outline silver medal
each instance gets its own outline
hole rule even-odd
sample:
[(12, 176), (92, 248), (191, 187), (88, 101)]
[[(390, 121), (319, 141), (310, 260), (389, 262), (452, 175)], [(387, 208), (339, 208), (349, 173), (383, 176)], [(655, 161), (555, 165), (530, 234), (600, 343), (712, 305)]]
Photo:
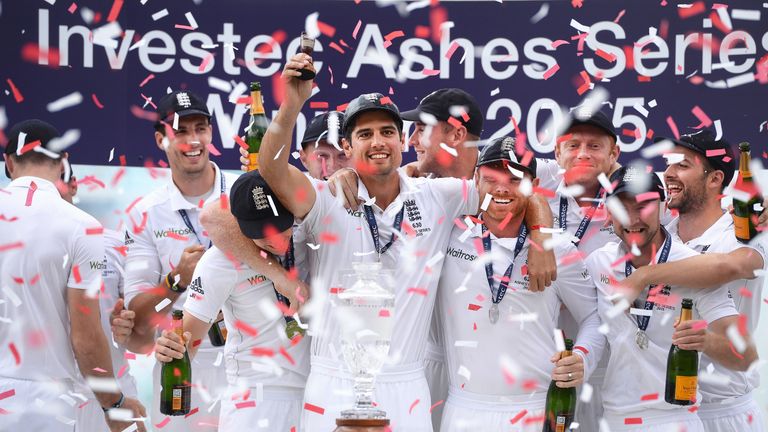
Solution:
[(636, 333), (636, 343), (640, 349), (647, 349), (649, 345), (649, 340), (646, 332), (642, 330), (638, 329)]
[(499, 318), (499, 311), (498, 304), (494, 303), (490, 306), (489, 313), (489, 319), (491, 324), (495, 324), (498, 322)]

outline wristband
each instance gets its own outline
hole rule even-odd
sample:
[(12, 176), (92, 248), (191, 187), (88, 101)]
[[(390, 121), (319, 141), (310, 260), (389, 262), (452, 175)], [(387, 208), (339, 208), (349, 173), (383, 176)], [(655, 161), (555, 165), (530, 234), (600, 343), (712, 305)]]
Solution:
[(172, 276), (172, 272), (169, 272), (165, 278), (164, 282), (167, 288), (173, 292), (176, 293), (180, 294), (186, 291), (186, 287), (182, 287), (182, 286), (178, 284)]
[(102, 409), (105, 413), (109, 411), (111, 409), (121, 408), (125, 400), (125, 395), (121, 391), (119, 400), (114, 404), (108, 407), (102, 407)]

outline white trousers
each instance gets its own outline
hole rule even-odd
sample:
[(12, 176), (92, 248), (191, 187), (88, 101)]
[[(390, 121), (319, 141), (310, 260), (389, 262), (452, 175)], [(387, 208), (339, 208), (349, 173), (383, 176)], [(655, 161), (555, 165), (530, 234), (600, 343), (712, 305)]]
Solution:
[(466, 392), (451, 386), (443, 414), (441, 432), (470, 432), (483, 431), (506, 432), (540, 432), (542, 428), (542, 420), (544, 416), (546, 393), (542, 392), (532, 395), (527, 394), (523, 396), (494, 396)]
[[(392, 430), (398, 432), (432, 432), (429, 410), (431, 405), (429, 389), (425, 378), (422, 364), (412, 364), (386, 368), (376, 379), (374, 397), (378, 407), (386, 412)], [(335, 420), (339, 417), (342, 410), (354, 408), (353, 378), (346, 370), (340, 370), (340, 364), (324, 358), (312, 357), (311, 368), (306, 387), (301, 422), (302, 430), (308, 432), (330, 432), (336, 428)]]
[(220, 404), (217, 400), (226, 390), (228, 385), (223, 360), (218, 367), (212, 365), (216, 359), (215, 353), (208, 352), (197, 354), (192, 362), (192, 389), (191, 412), (185, 416), (166, 416), (160, 412), (160, 394), (161, 390), (160, 375), (162, 364), (158, 361), (153, 368), (153, 385), (152, 404), (150, 417), (153, 425), (162, 424), (168, 420), (162, 428), (162, 432), (209, 432), (218, 429)]
[(448, 396), (449, 386), (448, 376), (445, 364), (445, 355), (441, 348), (428, 342), (424, 369), (426, 379), (429, 387), (432, 404), (438, 404), (431, 411), (432, 424), (434, 431), (440, 431), (441, 421), (445, 402)]
[(222, 399), (218, 432), (240, 432), (244, 431), (265, 432), (288, 432), (300, 430), (300, 420), (302, 409), (303, 390), (299, 389), (272, 390), (268, 388), (259, 389), (251, 388), (248, 400), (242, 400), (243, 389), (231, 385)]
[[(109, 428), (106, 422), (105, 416), (98, 401), (92, 391), (84, 383), (80, 386), (77, 386), (77, 392), (82, 394), (88, 398), (87, 403), (76, 410), (77, 421), (75, 431), (78, 432), (109, 432)], [(126, 398), (138, 399), (138, 393), (134, 377), (127, 373), (117, 380), (120, 388)]]
[(77, 406), (83, 402), (70, 394), (74, 391), (74, 385), (69, 382), (37, 381), (21, 380), (4, 377), (0, 377), (0, 395), (4, 395), (0, 403), (0, 431), (47, 432), (73, 432), (75, 428)]
[(765, 432), (768, 430), (766, 426), (766, 420), (762, 414), (758, 405), (751, 393), (723, 403), (702, 403), (698, 411), (698, 414), (704, 426), (705, 432), (737, 431), (742, 432)]
[[(660, 412), (659, 410), (647, 411), (643, 411), (627, 414), (612, 415), (606, 411), (604, 419), (606, 424), (611, 432), (627, 431), (636, 432), (705, 432), (702, 422), (697, 415), (689, 412), (687, 407), (681, 407), (670, 412)], [(642, 424), (625, 424), (625, 418), (641, 418)], [(605, 429), (599, 428), (600, 432), (604, 432)]]

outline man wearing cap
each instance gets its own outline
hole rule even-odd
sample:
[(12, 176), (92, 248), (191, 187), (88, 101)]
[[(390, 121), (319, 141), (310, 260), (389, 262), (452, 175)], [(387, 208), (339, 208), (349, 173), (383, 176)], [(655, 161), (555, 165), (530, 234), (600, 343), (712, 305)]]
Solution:
[[(222, 405), (218, 431), (237, 432), (257, 427), (272, 431), (300, 430), (303, 391), (309, 369), (309, 341), (296, 334), (291, 340), (286, 333), (286, 322), (281, 311), (276, 306), (275, 289), (271, 281), (258, 272), (235, 260), (214, 246), (206, 251), (197, 265), (184, 307), (185, 312), (183, 325), (190, 355), (194, 357), (197, 350), (196, 342), (207, 337), (206, 333), (222, 309), (228, 333), (224, 350), (224, 359), (229, 387), (220, 399)], [(273, 193), (256, 170), (241, 176), (232, 187), (231, 194), (232, 212), (237, 220), (242, 233), (263, 250), (275, 255), (284, 256), (284, 263), (292, 261), (291, 228), (294, 222), (292, 214), (273, 197)], [(161, 362), (183, 357), (184, 344), (174, 332), (166, 330), (156, 343), (156, 359)]]
[[(670, 347), (673, 343), (683, 344), (685, 340), (674, 338), (675, 320), (679, 317), (682, 298), (688, 298), (694, 301), (693, 319), (706, 321), (711, 332), (724, 336), (727, 328), (737, 322), (738, 313), (726, 288), (697, 290), (677, 285), (646, 286), (638, 299), (620, 297), (622, 281), (637, 270), (652, 264), (671, 263), (696, 255), (696, 252), (679, 242), (660, 224), (660, 213), (665, 194), (661, 180), (645, 166), (620, 167), (610, 178), (614, 188), (607, 202), (615, 232), (621, 241), (609, 244), (592, 253), (587, 259), (587, 266), (598, 288), (598, 309), (602, 320), (607, 327), (607, 336), (610, 347), (610, 357), (602, 390), (605, 421), (612, 431), (678, 431), (684, 428), (689, 432), (705, 431), (696, 412), (689, 407), (666, 403), (664, 399), (667, 358)], [(755, 358), (756, 354), (753, 348), (744, 353), (745, 357)], [(700, 394), (685, 395), (700, 401)], [(610, 300), (617, 300), (617, 305), (612, 305)]]
[[(26, 120), (13, 126), (8, 133), (9, 141), (4, 153), (7, 175), (13, 180), (0, 195), (0, 245), (6, 246), (0, 256), (0, 284), (3, 288), (4, 302), (12, 306), (4, 308), (4, 329), (0, 334), (0, 341), (10, 351), (0, 357), (0, 393), (7, 396), (3, 402), (4, 413), (0, 418), (0, 430), (83, 430), (83, 425), (78, 423), (77, 403), (64, 400), (61, 396), (98, 381), (95, 395), (111, 430), (118, 431), (131, 427), (132, 422), (117, 422), (109, 419), (108, 411), (114, 407), (133, 410), (133, 416), (144, 416), (144, 409), (136, 399), (129, 398), (119, 391), (104, 391), (105, 386), (117, 389), (107, 340), (99, 322), (99, 301), (97, 297), (102, 281), (100, 265), (105, 254), (100, 222), (62, 199), (55, 185), (63, 171), (63, 159), (67, 156), (56, 150), (55, 141), (60, 135), (53, 126), (40, 120)], [(139, 430), (144, 430), (143, 424), (137, 424)]]
[[(478, 218), (465, 218), (468, 227), (454, 226), (446, 252), (446, 258), (439, 282), (437, 300), (445, 333), (447, 363), (451, 385), (442, 423), (442, 431), (481, 431), (510, 430), (510, 421), (522, 412), (527, 414), (513, 423), (514, 431), (541, 430), (541, 422), (527, 425), (526, 419), (542, 417), (549, 379), (557, 381), (559, 387), (575, 387), (583, 382), (589, 372), (587, 356), (576, 350), (573, 356), (560, 359), (554, 333), (562, 304), (566, 305), (581, 324), (577, 342), (599, 358), (606, 340), (598, 332), (599, 322), (595, 287), (573, 243), (560, 243), (555, 248), (555, 255), (560, 264), (557, 280), (543, 292), (530, 292), (527, 271), (528, 244), (525, 240), (530, 230), (524, 220), (529, 198), (524, 191), (538, 185), (535, 158), (527, 166), (520, 164), (513, 137), (499, 137), (481, 151), (474, 180), (480, 195), (490, 197)], [(482, 244), (483, 254), (479, 253), (476, 244)]]
[[(125, 235), (128, 252), (126, 262), (125, 303), (136, 314), (132, 333), (128, 339), (128, 348), (136, 352), (147, 352), (153, 348), (157, 324), (166, 321), (172, 308), (181, 308), (197, 262), (211, 243), (198, 221), (199, 213), (203, 203), (215, 201), (228, 192), (236, 177), (221, 172), (214, 162), (210, 162), (208, 146), (212, 140), (212, 128), (209, 111), (201, 98), (190, 91), (175, 91), (164, 96), (158, 104), (159, 119), (155, 126), (154, 138), (158, 148), (164, 151), (170, 166), (171, 178), (167, 184), (146, 195), (131, 209)], [(205, 423), (218, 423), (219, 404), (209, 411), (209, 406), (226, 387), (226, 378), (223, 368), (214, 367), (214, 363), (223, 350), (212, 346), (208, 338), (203, 338), (193, 365), (192, 407), (198, 407), (200, 411), (188, 417), (170, 417), (170, 422), (164, 426), (164, 431), (194, 431), (207, 429)], [(152, 417), (154, 423), (159, 423), (163, 417), (159, 410), (159, 384), (160, 364), (154, 370), (154, 383)]]
[[(626, 281), (636, 291), (650, 284), (684, 284), (689, 287), (707, 288), (719, 285), (728, 290), (739, 312), (745, 319), (745, 339), (757, 329), (765, 275), (755, 277), (755, 271), (764, 269), (766, 255), (758, 241), (747, 245), (736, 241), (732, 216), (721, 207), (721, 195), (734, 176), (736, 164), (732, 148), (724, 139), (717, 139), (709, 129), (675, 139), (659, 137), (657, 141), (671, 141), (675, 146), (668, 158), (669, 164), (665, 173), (665, 181), (669, 195), (668, 207), (680, 215), (666, 226), (671, 236), (702, 255), (649, 269), (640, 269)], [(753, 359), (747, 356), (732, 354), (728, 340), (706, 328), (693, 329), (688, 326), (679, 326), (673, 338), (687, 340), (681, 347), (702, 351), (701, 365), (702, 373), (701, 386), (702, 402), (698, 412), (707, 432), (730, 430), (747, 431), (765, 431), (765, 421), (751, 392), (759, 386), (759, 375), (756, 368), (750, 368)]]
[[(124, 309), (124, 302), (123, 298), (126, 248), (124, 244), (124, 234), (104, 227), (103, 231), (104, 241), (104, 259), (102, 263), (88, 263), (93, 267), (102, 270), (103, 290), (99, 293), (100, 321), (110, 347), (113, 371), (117, 371), (117, 381), (120, 389), (127, 398), (138, 399), (138, 391), (135, 379), (130, 372), (130, 366), (126, 357), (125, 339), (126, 331), (128, 335), (133, 324), (134, 312)], [(95, 402), (90, 402), (77, 411), (83, 431), (106, 430), (103, 414)], [(74, 205), (74, 200), (78, 191), (78, 183), (68, 159), (65, 162), (68, 168), (62, 176), (61, 182), (56, 182), (60, 195), (67, 202)], [(115, 321), (119, 325), (112, 327), (111, 321)], [(91, 390), (85, 389), (83, 393), (88, 394)], [(93, 394), (88, 397), (94, 399)], [(114, 337), (114, 341), (109, 338)]]

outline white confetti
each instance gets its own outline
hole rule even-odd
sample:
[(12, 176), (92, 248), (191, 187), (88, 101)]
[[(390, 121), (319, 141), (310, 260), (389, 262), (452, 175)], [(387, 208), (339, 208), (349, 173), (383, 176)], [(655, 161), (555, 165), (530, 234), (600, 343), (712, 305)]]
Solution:
[(267, 198), (271, 209), (275, 217), (279, 216), (275, 205), (271, 195), (267, 195)]
[(588, 383), (587, 384), (586, 382), (582, 384), (582, 388), (580, 396), (580, 401), (583, 403), (590, 403), (592, 398), (593, 391), (593, 387)]
[(668, 153), (663, 155), (663, 158), (665, 158), (667, 163), (667, 165), (671, 165), (679, 163), (683, 161), (685, 156), (683, 155), (685, 154), (677, 153)]
[(228, 81), (215, 77), (208, 77), (208, 83), (209, 87), (210, 87), (223, 92), (230, 93), (232, 90), (232, 85)]
[(120, 391), (117, 381), (113, 378), (104, 378), (89, 376), (86, 379), (87, 384), (94, 392), (99, 393), (119, 393)]
[(59, 153), (62, 152), (74, 144), (80, 139), (81, 135), (80, 130), (76, 129), (71, 129), (67, 131), (61, 136), (52, 139), (48, 145), (48, 147), (51, 151)]
[(622, 297), (619, 302), (614, 305), (606, 311), (606, 315), (610, 320), (621, 314), (628, 308), (630, 307), (630, 304), (626, 298)]
[(285, 147), (285, 145), (281, 146), (277, 153), (276, 153), (274, 158), (273, 159), (273, 160), (277, 160), (280, 156), (282, 152)]
[(305, 20), (305, 31), (308, 37), (315, 39), (320, 35), (320, 31), (318, 26), (318, 22), (319, 12), (315, 12), (308, 15)]
[(433, 268), (443, 259), (444, 255), (442, 252), (439, 251), (427, 261), (426, 266), (426, 267)]
[(737, 352), (741, 354), (747, 349), (747, 344), (745, 340), (740, 333), (736, 325), (732, 324), (727, 328), (726, 333), (727, 337), (733, 345)]
[(641, 154), (644, 159), (650, 159), (657, 156), (662, 155), (670, 151), (674, 148), (674, 143), (671, 141), (666, 139), (654, 144), (650, 146), (646, 147), (641, 150)]
[(490, 96), (492, 96), (492, 97), (497, 95), (501, 92), (500, 91), (499, 87), (496, 88), (490, 92)]
[(157, 12), (152, 15), (152, 19), (155, 21), (157, 21), (162, 18), (163, 18), (169, 14), (168, 10), (165, 8)]
[(761, 10), (736, 9), (732, 9), (731, 13), (733, 20), (737, 19), (751, 21), (760, 21), (761, 17)]
[(94, 45), (99, 45), (110, 48), (115, 49), (118, 47), (118, 43), (117, 39), (123, 32), (121, 27), (117, 21), (114, 21), (95, 29), (92, 34), (92, 40)]
[(714, 121), (714, 124), (716, 132), (716, 136), (715, 140), (719, 140), (721, 139), (723, 134), (722, 129), (721, 121), (722, 120), (718, 119)]
[(3, 288), (2, 286), (2, 291), (15, 307), (19, 307), (22, 303), (21, 299), (18, 296), (18, 295), (9, 288), (5, 286)]
[(489, 205), (492, 199), (492, 195), (486, 193), (480, 208), (483, 211), (487, 211)]
[(441, 148), (452, 156), (457, 158), (458, 154), (456, 149), (451, 147), (446, 144), (441, 142), (440, 145)]
[(606, 201), (606, 206), (610, 212), (612, 216), (616, 218), (620, 223), (622, 225), (627, 227), (630, 223), (630, 219), (628, 214), (626, 210), (619, 199), (615, 196), (609, 196)]
[(456, 347), (477, 348), (478, 344), (478, 341), (464, 340), (456, 340), (454, 344), (455, 348)]
[(533, 184), (529, 177), (523, 177), (521, 181), (519, 186), (519, 190), (524, 196), (529, 197), (533, 194)]
[(610, 195), (613, 191), (613, 186), (608, 178), (605, 173), (601, 172), (597, 177), (598, 181), (603, 188)]
[(171, 304), (171, 300), (167, 298), (165, 298), (155, 306), (155, 308), (156, 312), (160, 312), (163, 309), (170, 304)]
[(108, 162), (112, 162), (114, 158), (114, 146), (110, 151)]
[(300, 152), (296, 151), (295, 151), (293, 152), (292, 153), (292, 157), (296, 160), (300, 159)]
[(536, 24), (547, 16), (549, 11), (549, 5), (548, 3), (544, 3), (537, 12), (537, 13), (532, 16), (530, 20), (531, 24)]
[(468, 381), (470, 381), (471, 376), (471, 372), (464, 365), (460, 365), (458, 370), (457, 373), (458, 375), (464, 378)]
[(318, 250), (320, 247), (320, 245), (319, 244), (307, 243), (307, 245), (310, 249), (314, 250)]
[(262, 418), (257, 421), (257, 424), (259, 428), (268, 428), (269, 426), (269, 419), (267, 418)]
[(214, 362), (213, 361), (213, 366), (218, 367), (221, 365), (223, 358), (223, 353), (222, 351), (218, 351), (217, 356)]
[(579, 23), (579, 22), (574, 19), (571, 19), (570, 24), (570, 26), (577, 30), (585, 33), (589, 33), (590, 29), (590, 27)]
[[(130, 420), (133, 416), (133, 411), (129, 409), (119, 408), (114, 408), (107, 412), (108, 416), (111, 420), (125, 422)], [(135, 423), (132, 425), (135, 428), (131, 429), (131, 425), (123, 430), (136, 430)]]
[(279, 309), (275, 304), (275, 302), (267, 298), (262, 298), (258, 305), (259, 310), (266, 319), (271, 320), (275, 320), (283, 316)]
[(191, 11), (184, 14), (187, 19), (191, 28), (193, 29), (197, 29), (198, 27), (198, 25)]
[(559, 352), (565, 351), (566, 348), (563, 334), (563, 330), (557, 328), (553, 330), (553, 332), (556, 350)]
[(755, 73), (749, 72), (744, 74), (735, 76), (727, 79), (726, 84), (728, 88), (731, 88), (751, 83), (755, 81)]
[(81, 93), (77, 91), (58, 99), (47, 104), (46, 109), (50, 112), (57, 112), (62, 110), (68, 108), (78, 105), (82, 102), (83, 98)]
[(648, 310), (636, 308), (630, 308), (630, 314), (633, 315), (643, 316), (647, 316), (649, 317), (653, 315), (653, 311), (652, 310)]
[(654, 108), (657, 106), (657, 102), (655, 98), (648, 103), (649, 107)]

